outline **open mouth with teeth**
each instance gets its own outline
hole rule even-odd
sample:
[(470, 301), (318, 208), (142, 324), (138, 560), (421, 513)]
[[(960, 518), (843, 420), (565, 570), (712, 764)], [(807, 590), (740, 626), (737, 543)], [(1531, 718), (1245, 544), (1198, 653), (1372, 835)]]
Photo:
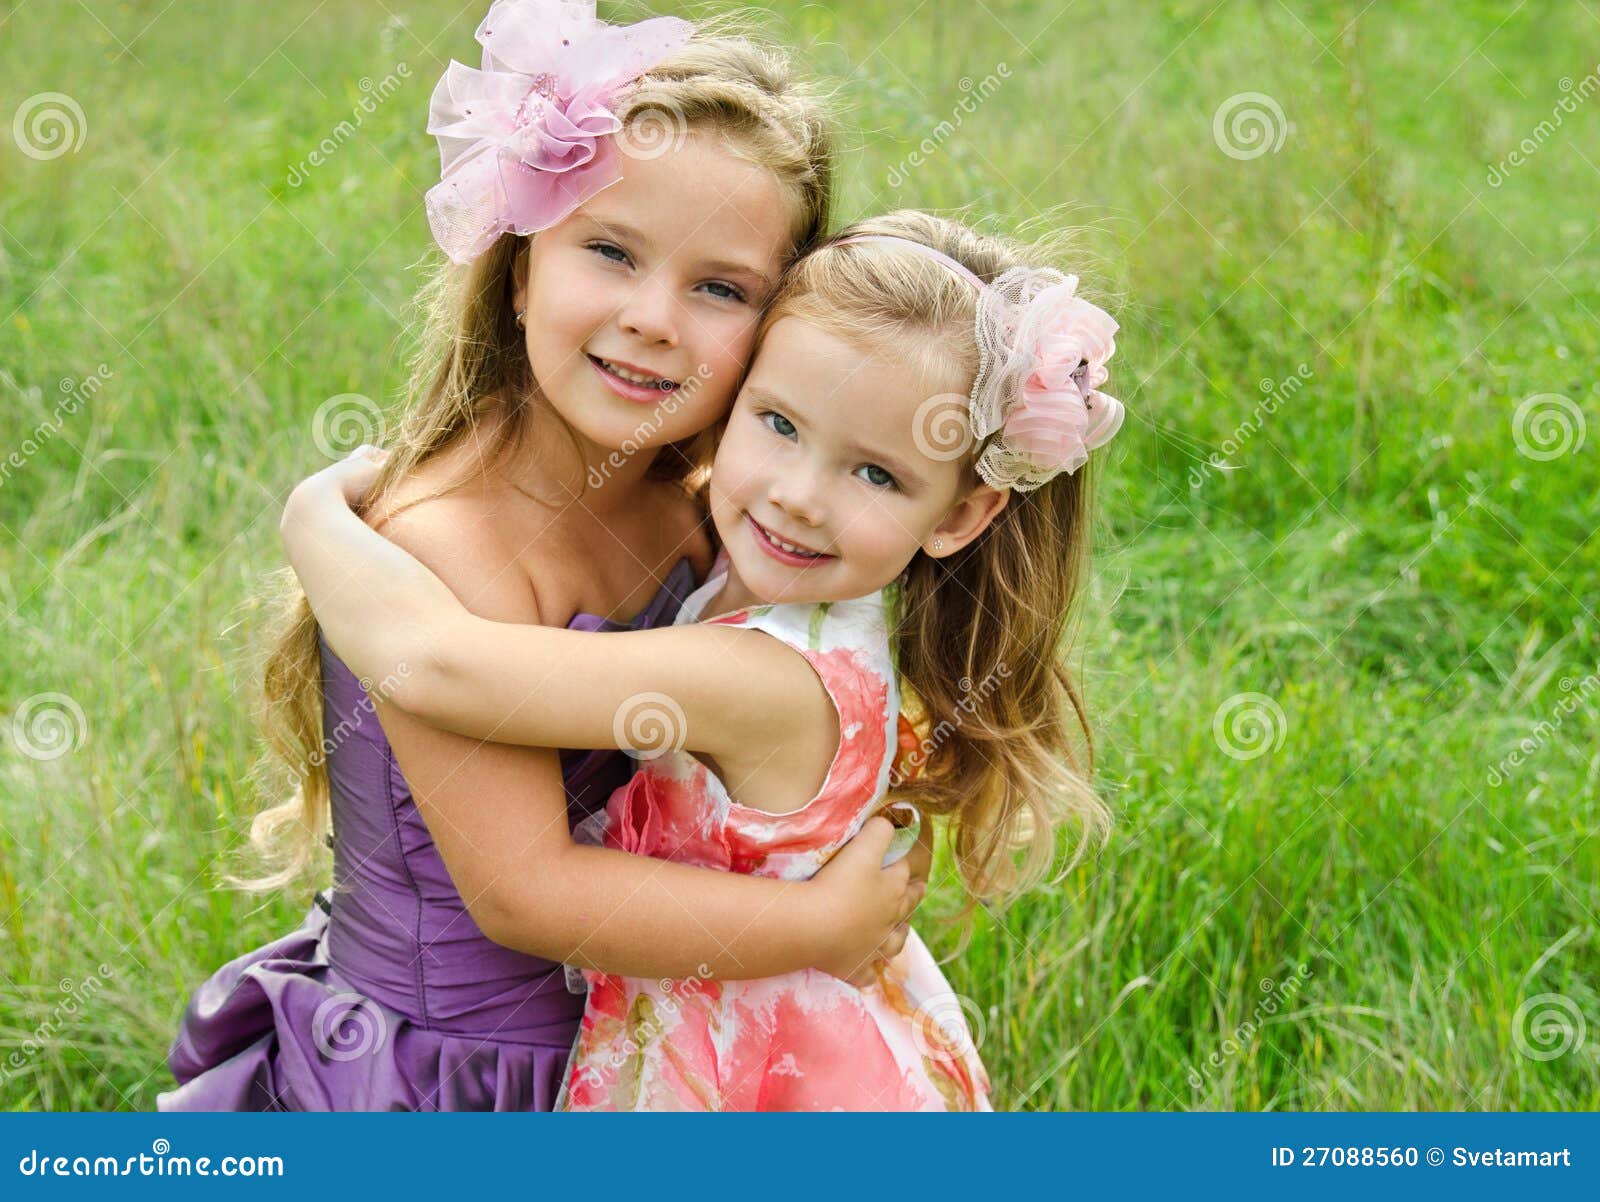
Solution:
[(587, 356), (594, 367), (604, 376), (635, 389), (645, 389), (658, 393), (670, 393), (679, 387), (678, 381), (650, 375), (639, 372), (612, 361), (591, 354)]
[(758, 544), (766, 553), (782, 562), (795, 566), (813, 566), (832, 561), (836, 556), (815, 551), (781, 538), (748, 515), (747, 520)]

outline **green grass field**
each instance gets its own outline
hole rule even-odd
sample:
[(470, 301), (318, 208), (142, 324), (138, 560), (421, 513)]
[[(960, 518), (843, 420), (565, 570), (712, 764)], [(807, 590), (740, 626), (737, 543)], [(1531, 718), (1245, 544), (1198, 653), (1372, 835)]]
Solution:
[[(967, 207), (1000, 229), (1056, 220), (1083, 226), (1101, 278), (1123, 297), (1117, 378), (1131, 417), (1109, 456), (1094, 590), (1077, 651), (1100, 735), (1099, 781), (1118, 818), (1106, 851), (978, 931), (949, 973), (978, 1027), (1000, 1107), (1099, 1109), (1593, 1109), (1600, 1105), (1600, 626), (1600, 427), (1600, 239), (1600, 13), (1593, 4), (1097, 3), (907, 0), (893, 5), (777, 3), (774, 28), (840, 88), (846, 137), (840, 218), (894, 206)], [(253, 652), (284, 491), (320, 461), (312, 415), (337, 393), (399, 404), (412, 296), (433, 251), (419, 202), (438, 164), (423, 127), (428, 95), (447, 58), (471, 59), (482, 2), (85, 4), (0, 3), (0, 315), (0, 1109), (147, 1108), (170, 1082), (162, 1058), (188, 991), (217, 965), (298, 922), (308, 895), (252, 899), (217, 884), (251, 811)], [(925, 906), (920, 926), (939, 952), (954, 947), (948, 882)]]

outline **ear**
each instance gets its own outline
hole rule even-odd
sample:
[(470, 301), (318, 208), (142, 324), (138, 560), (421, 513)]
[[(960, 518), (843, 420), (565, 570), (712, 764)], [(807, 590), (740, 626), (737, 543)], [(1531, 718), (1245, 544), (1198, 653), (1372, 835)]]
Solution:
[(932, 558), (942, 558), (953, 554), (973, 541), (993, 522), (1009, 501), (1011, 490), (979, 485), (951, 508), (940, 523), (922, 543), (922, 550)]

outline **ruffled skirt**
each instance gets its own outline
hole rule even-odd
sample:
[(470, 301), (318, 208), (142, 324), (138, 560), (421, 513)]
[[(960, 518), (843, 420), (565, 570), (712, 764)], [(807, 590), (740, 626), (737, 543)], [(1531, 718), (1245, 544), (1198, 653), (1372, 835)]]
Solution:
[(160, 1111), (547, 1111), (555, 1106), (570, 1047), (569, 1039), (545, 1045), (428, 1029), (363, 994), (328, 963), (325, 937), (329, 920), (321, 908), (313, 907), (301, 928), (224, 966), (199, 988), (190, 1002), (167, 1060), (179, 1087), (157, 1097)]
[(879, 972), (877, 983), (863, 990), (814, 969), (758, 980), (644, 980), (588, 972), (589, 995), (562, 1108), (571, 1110), (902, 1111), (979, 1111), (991, 1109), (988, 1081), (972, 1029), (977, 1009), (954, 992), (914, 930), (902, 954)]

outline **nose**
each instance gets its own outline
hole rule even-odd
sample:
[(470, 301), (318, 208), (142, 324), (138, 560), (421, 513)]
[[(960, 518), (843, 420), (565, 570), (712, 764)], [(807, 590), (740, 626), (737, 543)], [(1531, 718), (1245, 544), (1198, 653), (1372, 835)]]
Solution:
[(769, 501), (777, 508), (797, 521), (811, 527), (821, 525), (824, 513), (824, 492), (820, 471), (802, 455), (794, 457), (794, 461), (781, 464), (772, 476), (769, 487)]
[(653, 275), (640, 280), (618, 311), (618, 321), (623, 330), (643, 342), (653, 346), (671, 347), (677, 345), (677, 302), (669, 287)]

